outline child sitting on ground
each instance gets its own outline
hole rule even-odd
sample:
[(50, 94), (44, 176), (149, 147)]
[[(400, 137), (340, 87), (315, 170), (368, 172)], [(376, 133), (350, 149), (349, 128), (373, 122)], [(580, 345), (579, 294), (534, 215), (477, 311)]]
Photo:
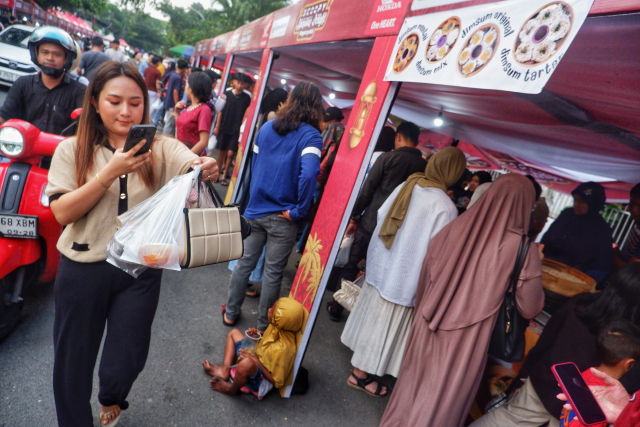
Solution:
[[(597, 369), (618, 380), (633, 367), (640, 354), (640, 329), (628, 321), (616, 321), (598, 333), (596, 345), (601, 364)], [(582, 427), (584, 426), (573, 411), (563, 409), (560, 418), (560, 427)], [(590, 369), (586, 369), (582, 374), (588, 386), (601, 385), (606, 385), (602, 381), (594, 376)], [(604, 422), (589, 427), (606, 427), (608, 423)]]
[[(271, 388), (268, 384), (260, 385), (265, 381), (279, 389), (283, 396), (287, 386), (292, 385), (293, 375), (293, 367), (295, 359), (309, 314), (305, 308), (293, 298), (279, 298), (268, 312), (269, 324), (255, 350), (255, 354), (251, 354), (240, 348), (244, 335), (239, 329), (234, 329), (228, 333), (223, 362), (221, 366), (211, 365), (208, 360), (202, 362), (205, 372), (214, 378), (209, 382), (212, 389), (225, 394), (234, 395), (240, 391), (253, 393), (261, 399)], [(250, 335), (260, 334), (255, 328), (251, 328), (246, 332)], [(232, 383), (228, 382), (230, 377), (234, 379)], [(231, 366), (236, 362), (237, 366)]]

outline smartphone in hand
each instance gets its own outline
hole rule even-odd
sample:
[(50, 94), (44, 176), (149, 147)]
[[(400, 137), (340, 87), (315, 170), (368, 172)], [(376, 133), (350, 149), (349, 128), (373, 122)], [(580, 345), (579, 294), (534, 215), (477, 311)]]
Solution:
[(127, 152), (139, 143), (144, 139), (146, 144), (134, 155), (137, 156), (146, 153), (150, 150), (152, 142), (156, 132), (156, 127), (153, 125), (135, 125), (130, 128), (123, 150), (123, 152)]
[(582, 424), (587, 426), (606, 422), (606, 417), (585, 381), (576, 365), (570, 362), (558, 364), (552, 366), (552, 371), (565, 395), (566, 395), (578, 418)]

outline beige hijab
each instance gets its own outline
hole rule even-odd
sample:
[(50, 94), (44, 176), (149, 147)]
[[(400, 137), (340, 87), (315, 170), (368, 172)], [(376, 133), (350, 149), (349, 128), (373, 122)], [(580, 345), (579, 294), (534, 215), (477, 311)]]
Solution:
[[(447, 225), (432, 239), (421, 271), (416, 298), (416, 310), (428, 321), (430, 330), (455, 330), (474, 324), (487, 318), (497, 311), (501, 304), (512, 272), (522, 235), (527, 233), (531, 214), (535, 199), (535, 190), (530, 180), (520, 174), (512, 173), (503, 175), (495, 181), (473, 207)], [(541, 276), (541, 265), (538, 251), (532, 245), (520, 276), (520, 280), (528, 280)]]
[(461, 176), (466, 166), (466, 159), (463, 152), (459, 149), (454, 147), (445, 147), (430, 158), (424, 173), (415, 173), (408, 178), (394, 200), (386, 216), (379, 233), (379, 237), (384, 243), (387, 250), (392, 247), (396, 234), (403, 222), (410, 204), (414, 186), (439, 188), (446, 193), (448, 187), (456, 183)]

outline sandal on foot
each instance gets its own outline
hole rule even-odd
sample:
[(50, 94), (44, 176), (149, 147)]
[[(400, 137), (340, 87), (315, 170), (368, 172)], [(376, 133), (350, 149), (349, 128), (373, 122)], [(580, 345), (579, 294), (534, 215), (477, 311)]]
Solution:
[(228, 186), (229, 184), (228, 180), (225, 178), (224, 178), (220, 180), (220, 184), (223, 186)]
[(336, 315), (332, 313), (331, 309), (332, 307), (333, 301), (328, 301), (326, 307), (327, 305), (327, 310), (329, 315), (329, 319), (334, 322), (340, 322), (341, 318), (340, 315)]
[(106, 424), (102, 424), (102, 420), (108, 415), (112, 412), (115, 412), (113, 411), (110, 411), (100, 414), (100, 420), (101, 426), (106, 427), (114, 427), (118, 424), (120, 416), (121, 416), (121, 411), (110, 423)]
[(377, 387), (375, 393), (373, 393), (366, 389), (366, 386), (376, 381), (371, 375), (367, 374), (367, 377), (363, 379), (356, 376), (352, 371), (350, 376), (356, 380), (356, 384), (351, 383), (347, 378), (347, 385), (352, 388), (356, 390), (364, 392), (369, 395), (373, 397), (384, 397), (388, 394), (388, 390), (383, 396), (381, 393), (384, 386), (377, 382)]
[(230, 327), (231, 327), (235, 326), (238, 321), (239, 317), (234, 320), (230, 322), (228, 322), (225, 320), (226, 308), (226, 304), (222, 306), (222, 321), (223, 325)]
[(260, 292), (254, 289), (252, 284), (248, 284), (247, 287), (245, 294), (247, 298), (259, 298), (260, 296)]

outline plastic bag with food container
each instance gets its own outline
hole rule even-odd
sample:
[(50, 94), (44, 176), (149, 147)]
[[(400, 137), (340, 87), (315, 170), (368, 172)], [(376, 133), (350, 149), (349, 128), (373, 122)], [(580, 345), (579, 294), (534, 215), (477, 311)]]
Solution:
[[(136, 278), (147, 268), (159, 268), (181, 271), (181, 261), (185, 251), (184, 244), (184, 208), (194, 208), (198, 202), (201, 207), (214, 206), (212, 198), (198, 178), (201, 166), (197, 165), (192, 172), (175, 177), (151, 197), (118, 217), (118, 229), (106, 248), (107, 261)], [(200, 188), (200, 198), (198, 201), (198, 192), (196, 188)]]

